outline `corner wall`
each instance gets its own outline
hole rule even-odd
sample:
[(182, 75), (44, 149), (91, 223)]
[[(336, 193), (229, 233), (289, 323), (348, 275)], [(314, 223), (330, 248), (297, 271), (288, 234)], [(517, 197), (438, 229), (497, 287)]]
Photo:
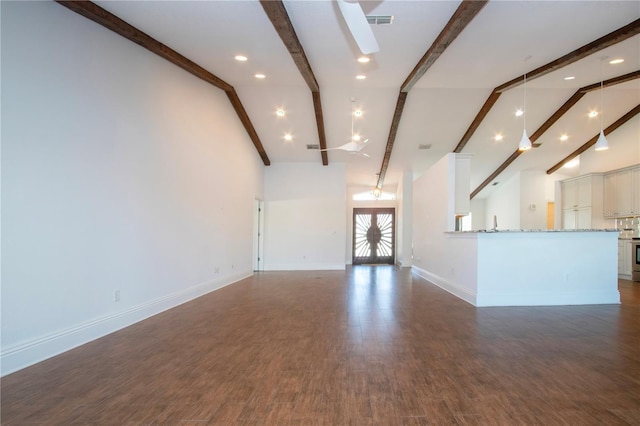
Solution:
[(2, 2), (2, 342), (2, 375), (7, 374), (102, 336), (252, 274), (253, 198), (262, 196), (264, 166), (224, 93), (133, 43), (53, 2)]
[(444, 289), (470, 303), (475, 305), (477, 288), (477, 240), (473, 234), (456, 233), (454, 238), (445, 232), (453, 230), (454, 207), (456, 154), (447, 154), (413, 183), (413, 269), (417, 274)]
[(345, 215), (347, 208), (346, 195), (345, 164), (335, 163), (327, 166), (317, 163), (281, 163), (270, 166), (265, 173), (265, 201), (264, 270), (345, 270), (345, 245), (347, 225)]

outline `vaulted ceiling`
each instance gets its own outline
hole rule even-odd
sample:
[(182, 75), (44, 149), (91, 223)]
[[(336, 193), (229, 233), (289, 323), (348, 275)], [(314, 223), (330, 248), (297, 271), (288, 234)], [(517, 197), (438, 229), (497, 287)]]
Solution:
[[(367, 15), (393, 15), (393, 25), (372, 25), (380, 50), (366, 64), (356, 61), (362, 56), (334, 1), (156, 1), (95, 2), (105, 12), (82, 13), (89, 18), (123, 28), (126, 36), (144, 46), (140, 34), (145, 35), (163, 56), (225, 91), (266, 165), (281, 162), (346, 163), (348, 185), (396, 185), (405, 170), (418, 175), (448, 152), (473, 153), (471, 183), (474, 197), (490, 195), (493, 181), (503, 181), (520, 170), (552, 171), (582, 149), (590, 149), (602, 124), (610, 133), (623, 126), (634, 126), (626, 143), (640, 144), (640, 1), (497, 1), (483, 2), (383, 0), (359, 2)], [(307, 144), (333, 148), (350, 141), (352, 124), (355, 132), (370, 140), (364, 150), (369, 158), (340, 151), (307, 150)], [(527, 132), (539, 147), (523, 153), (517, 151), (525, 120)], [(362, 116), (352, 120), (353, 106), (362, 111)], [(515, 117), (514, 110), (525, 107), (525, 116)], [(588, 118), (589, 111), (605, 112), (596, 118)], [(612, 66), (610, 59), (623, 58), (624, 62)], [(249, 60), (239, 63), (234, 56), (245, 55)], [(79, 12), (72, 2), (59, 2)], [(526, 106), (523, 78), (527, 73)], [(278, 108), (286, 112), (282, 118), (276, 114)], [(124, 21), (115, 24), (113, 14)]]

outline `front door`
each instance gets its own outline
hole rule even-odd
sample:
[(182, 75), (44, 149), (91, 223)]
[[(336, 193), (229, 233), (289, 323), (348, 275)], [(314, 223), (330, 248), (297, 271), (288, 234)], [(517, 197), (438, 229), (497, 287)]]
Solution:
[(394, 264), (395, 242), (395, 213), (395, 208), (355, 208), (353, 212), (353, 243), (352, 262), (354, 265), (363, 264)]

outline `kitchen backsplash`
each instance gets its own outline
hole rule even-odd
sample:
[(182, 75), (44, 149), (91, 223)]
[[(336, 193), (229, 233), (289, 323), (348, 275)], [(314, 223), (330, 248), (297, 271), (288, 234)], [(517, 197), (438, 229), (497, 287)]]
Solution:
[(619, 218), (615, 219), (616, 225), (616, 229), (620, 230), (620, 238), (625, 238), (640, 237), (640, 217), (630, 217), (626, 218)]

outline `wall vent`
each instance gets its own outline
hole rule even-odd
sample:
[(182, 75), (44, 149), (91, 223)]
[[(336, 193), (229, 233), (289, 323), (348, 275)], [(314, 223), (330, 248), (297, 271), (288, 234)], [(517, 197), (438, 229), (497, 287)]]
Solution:
[(372, 25), (390, 25), (393, 23), (394, 17), (390, 15), (370, 15), (366, 16), (368, 23)]
[(418, 150), (427, 150), (431, 148), (432, 146), (432, 144), (419, 144), (418, 148), (420, 149)]
[(306, 146), (307, 150), (317, 150), (319, 149), (319, 145), (317, 144), (307, 144)]

